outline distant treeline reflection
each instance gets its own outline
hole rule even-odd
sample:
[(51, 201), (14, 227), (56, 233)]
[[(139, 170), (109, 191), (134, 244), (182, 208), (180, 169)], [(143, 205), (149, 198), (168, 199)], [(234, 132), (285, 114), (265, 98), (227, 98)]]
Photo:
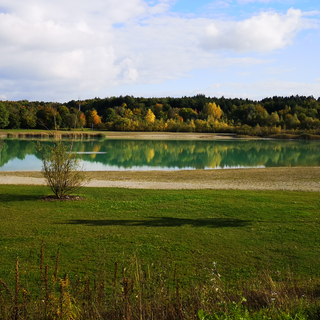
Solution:
[[(148, 166), (149, 167), (172, 168), (193, 168), (197, 169), (223, 167), (249, 167), (264, 166), (268, 167), (283, 166), (319, 166), (320, 162), (320, 143), (316, 141), (253, 140), (193, 141), (126, 140), (105, 140), (103, 141), (75, 141), (73, 144), (73, 152), (92, 152), (92, 154), (84, 154), (80, 156), (85, 162), (98, 163), (110, 166), (115, 166), (128, 169), (134, 167)], [(8, 162), (17, 158), (22, 160), (28, 155), (34, 155), (40, 160), (40, 155), (36, 153), (35, 141), (17, 140), (6, 140), (1, 153), (0, 163), (0, 167), (4, 166)], [(96, 152), (105, 152), (105, 154), (96, 154)]]

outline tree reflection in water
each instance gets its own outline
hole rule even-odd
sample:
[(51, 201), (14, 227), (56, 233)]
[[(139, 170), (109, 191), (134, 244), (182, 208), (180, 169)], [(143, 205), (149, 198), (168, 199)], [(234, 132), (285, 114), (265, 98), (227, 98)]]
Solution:
[[(87, 170), (94, 170), (96, 166), (103, 170), (104, 166), (111, 166), (124, 169), (136, 168), (165, 169), (181, 169), (188, 168), (193, 169), (239, 167), (256, 167), (263, 166), (267, 167), (288, 166), (320, 166), (320, 142), (316, 141), (257, 140), (190, 141), (152, 140), (96, 140), (94, 141), (76, 141), (73, 145), (73, 152), (85, 153), (90, 151), (90, 154), (81, 154), (82, 159), (87, 163)], [(36, 154), (35, 141), (14, 139), (16, 140), (6, 140), (1, 153), (0, 168), (6, 171), (6, 164), (15, 159), (24, 160), (27, 155), (35, 155), (39, 161), (39, 171), (41, 168), (40, 155)], [(22, 161), (22, 166), (15, 170), (24, 170)]]

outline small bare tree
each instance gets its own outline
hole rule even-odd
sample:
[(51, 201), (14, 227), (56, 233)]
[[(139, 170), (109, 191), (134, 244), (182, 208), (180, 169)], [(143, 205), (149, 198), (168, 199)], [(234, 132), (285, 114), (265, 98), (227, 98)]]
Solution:
[(72, 142), (64, 143), (63, 141), (55, 139), (52, 146), (47, 145), (43, 146), (38, 142), (37, 148), (41, 154), (43, 167), (42, 168), (42, 172), (49, 186), (58, 199), (60, 199), (84, 186), (88, 181), (85, 174), (84, 169), (80, 162), (81, 160), (78, 155), (72, 152)]

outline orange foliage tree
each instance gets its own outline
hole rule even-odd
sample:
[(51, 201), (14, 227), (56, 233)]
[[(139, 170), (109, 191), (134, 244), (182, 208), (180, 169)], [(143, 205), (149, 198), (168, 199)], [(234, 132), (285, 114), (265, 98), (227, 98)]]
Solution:
[(79, 121), (80, 119), (80, 125), (81, 127), (85, 127), (86, 125), (86, 117), (84, 113), (81, 113), (79, 119), (80, 117)]
[(87, 113), (85, 114), (87, 122), (87, 127), (98, 126), (100, 123), (101, 125), (101, 117), (98, 115), (96, 110), (94, 108), (93, 110), (89, 110), (85, 112)]

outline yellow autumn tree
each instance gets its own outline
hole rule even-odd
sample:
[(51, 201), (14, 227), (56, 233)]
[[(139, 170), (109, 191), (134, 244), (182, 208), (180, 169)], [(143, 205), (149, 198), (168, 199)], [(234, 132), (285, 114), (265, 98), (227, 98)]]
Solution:
[(145, 119), (146, 119), (147, 123), (154, 123), (155, 119), (155, 115), (154, 114), (151, 110), (152, 109), (148, 109)]
[(211, 116), (215, 119), (217, 120), (220, 119), (223, 113), (223, 112), (220, 107), (216, 105), (216, 103), (212, 102), (214, 103), (208, 103), (204, 106), (203, 111), (203, 112), (207, 117)]

